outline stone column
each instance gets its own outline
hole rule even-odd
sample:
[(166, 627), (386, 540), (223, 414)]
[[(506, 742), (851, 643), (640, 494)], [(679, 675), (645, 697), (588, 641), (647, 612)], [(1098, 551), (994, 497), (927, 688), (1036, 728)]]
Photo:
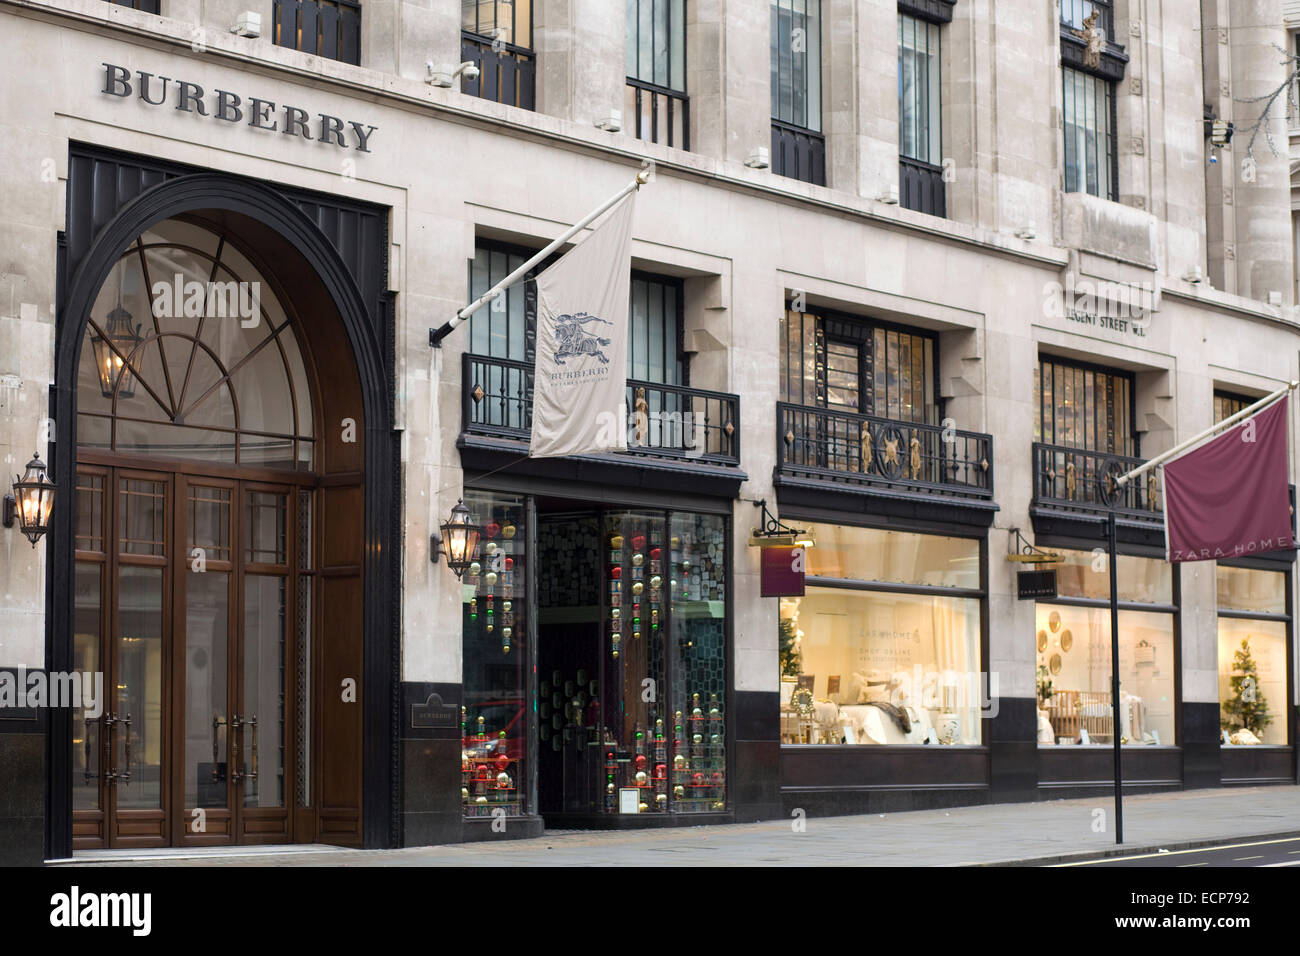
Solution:
[[(616, 109), (622, 110), (626, 70), (625, 31), (625, 5), (611, 0), (534, 0), (534, 45), (538, 58), (537, 111), (584, 124), (593, 124)], [(628, 129), (629, 117), (623, 116), (624, 129)]]

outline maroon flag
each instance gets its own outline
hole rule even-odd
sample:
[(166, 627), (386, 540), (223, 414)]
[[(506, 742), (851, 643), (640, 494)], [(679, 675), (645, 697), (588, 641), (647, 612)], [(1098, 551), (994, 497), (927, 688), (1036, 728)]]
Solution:
[(1287, 396), (1200, 447), (1164, 465), (1165, 515), (1168, 560), (1178, 562), (1231, 558), (1294, 547), (1288, 488), (1287, 438)]

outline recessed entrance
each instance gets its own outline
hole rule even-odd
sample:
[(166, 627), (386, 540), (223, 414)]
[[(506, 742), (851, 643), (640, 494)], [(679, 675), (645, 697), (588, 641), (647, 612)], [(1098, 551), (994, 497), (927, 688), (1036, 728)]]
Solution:
[[(304, 842), (360, 843), (361, 523), (361, 415), (357, 374), (339, 320), (322, 288), (289, 264), (284, 280), (264, 263), (286, 263), (266, 229), (227, 212), (165, 220), (125, 247), (91, 309), (81, 353), (78, 389), (74, 587), (74, 667), (105, 674), (102, 714), (76, 713), (72, 729), (73, 841), (77, 848)], [(326, 416), (343, 424), (326, 437), (317, 426)], [(328, 395), (316, 386), (321, 377), (332, 382)]]

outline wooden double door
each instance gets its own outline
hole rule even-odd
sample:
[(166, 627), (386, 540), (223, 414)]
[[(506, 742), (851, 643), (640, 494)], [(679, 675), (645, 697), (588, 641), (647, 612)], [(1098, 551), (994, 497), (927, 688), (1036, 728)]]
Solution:
[(82, 710), (74, 716), (73, 752), (74, 847), (134, 847), (292, 842), (312, 839), (315, 829), (309, 815), (312, 735), (310, 729), (312, 563), (310, 538), (311, 488), (300, 484), (82, 462), (78, 467), (74, 617), (76, 668), (104, 674), (100, 713)]

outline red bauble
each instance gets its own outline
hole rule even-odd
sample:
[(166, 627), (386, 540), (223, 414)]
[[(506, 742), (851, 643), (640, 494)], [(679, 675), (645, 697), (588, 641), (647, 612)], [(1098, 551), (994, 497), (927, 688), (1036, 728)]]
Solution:
[(666, 764), (658, 764), (655, 768), (655, 777), (662, 778), (666, 777)]
[(635, 551), (642, 551), (645, 543), (645, 537), (643, 534), (639, 534), (632, 537), (633, 547)]
[(485, 764), (479, 764), (476, 770), (476, 776), (480, 779), (487, 779), (490, 772), (489, 767)]
[(692, 777), (693, 783), (700, 785), (704, 784), (705, 778), (702, 772), (695, 772)]
[(657, 547), (651, 549), (650, 554), (650, 558), (653, 560), (659, 560), (661, 557), (661, 549)]
[(613, 580), (619, 580), (621, 577), (621, 566), (613, 566), (610, 570), (610, 575)]
[(508, 571), (513, 570), (514, 565), (514, 561), (512, 557), (506, 557), (504, 563), (505, 569)]
[(496, 759), (496, 765), (499, 771), (503, 771), (507, 770), (510, 764), (510, 758), (505, 754), (499, 754)]
[(647, 759), (645, 755), (637, 755), (635, 758), (635, 765), (637, 770), (643, 770), (647, 763)]
[(500, 533), (500, 525), (495, 522), (489, 522), (484, 529), (486, 534), (489, 539), (495, 538)]

